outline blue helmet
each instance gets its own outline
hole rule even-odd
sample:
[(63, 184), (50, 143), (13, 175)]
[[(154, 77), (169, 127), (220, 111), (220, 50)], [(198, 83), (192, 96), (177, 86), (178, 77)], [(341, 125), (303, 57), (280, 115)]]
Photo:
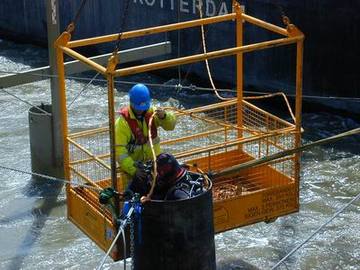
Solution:
[(129, 93), (130, 103), (133, 108), (137, 110), (145, 111), (149, 109), (150, 107), (151, 100), (149, 91), (148, 87), (143, 84), (136, 84), (130, 89)]

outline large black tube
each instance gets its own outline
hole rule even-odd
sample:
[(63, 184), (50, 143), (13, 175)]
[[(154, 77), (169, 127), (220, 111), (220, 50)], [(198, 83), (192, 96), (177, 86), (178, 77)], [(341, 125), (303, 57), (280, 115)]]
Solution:
[(158, 270), (164, 269), (187, 270), (209, 270), (216, 269), (213, 217), (211, 186), (207, 191), (195, 197), (189, 199), (173, 201), (153, 201), (145, 203), (141, 218), (141, 223), (136, 225), (137, 229), (141, 233), (135, 233), (135, 246), (134, 269), (139, 270), (157, 269)]

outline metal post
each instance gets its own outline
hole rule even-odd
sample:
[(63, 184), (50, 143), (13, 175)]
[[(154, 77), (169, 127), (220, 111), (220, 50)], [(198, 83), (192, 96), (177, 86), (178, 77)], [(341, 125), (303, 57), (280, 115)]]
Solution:
[[(116, 66), (118, 62), (118, 58), (114, 55), (109, 58), (106, 74), (107, 78), (108, 94), (108, 106), (109, 124), (110, 146), (111, 170), (111, 174), (112, 186), (117, 192), (117, 177), (116, 164), (115, 141), (115, 110), (114, 108), (115, 104), (114, 81), (114, 73)], [(115, 212), (118, 217), (120, 212), (119, 203), (119, 199), (116, 195), (115, 200)]]
[(53, 75), (50, 80), (51, 89), (52, 111), (52, 123), (53, 145), (52, 149), (53, 155), (53, 164), (55, 168), (58, 168), (58, 172), (61, 174), (56, 176), (63, 177), (64, 166), (63, 165), (63, 137), (61, 123), (61, 111), (59, 101), (59, 87), (58, 80), (55, 75), (57, 75), (57, 69), (56, 54), (55, 50), (54, 43), (60, 35), (59, 16), (59, 9), (58, 0), (46, 0), (47, 18), (48, 49), (50, 70), (50, 75)]
[[(302, 80), (303, 72), (303, 38), (296, 43), (297, 47), (296, 53), (297, 51), (296, 62), (296, 106), (295, 111), (296, 123), (295, 146), (296, 149), (301, 146), (301, 131), (302, 119), (301, 115), (302, 111), (302, 90), (303, 78)], [(298, 182), (297, 189), (297, 197), (298, 199), (297, 204), (299, 207), (299, 192), (300, 170), (300, 162), (301, 154), (296, 152), (295, 159), (295, 180), (297, 184)]]
[[(238, 138), (240, 138), (244, 135), (242, 134), (243, 120), (243, 114), (242, 110), (243, 94), (243, 52), (236, 53), (236, 78), (237, 100), (237, 124), (240, 128), (238, 131)], [(236, 13), (236, 47), (243, 47), (243, 25), (242, 10), (240, 4), (234, 0), (233, 7)]]

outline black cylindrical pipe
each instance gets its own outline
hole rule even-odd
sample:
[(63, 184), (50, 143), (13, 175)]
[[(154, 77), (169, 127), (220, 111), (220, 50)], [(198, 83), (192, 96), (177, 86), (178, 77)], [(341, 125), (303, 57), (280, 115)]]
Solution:
[(138, 233), (135, 233), (135, 242), (134, 269), (139, 270), (151, 269), (164, 270), (174, 269), (175, 270), (209, 270), (216, 269), (213, 217), (211, 185), (208, 190), (198, 196), (187, 199), (174, 201), (153, 201), (145, 203), (141, 216), (141, 222), (137, 226)]

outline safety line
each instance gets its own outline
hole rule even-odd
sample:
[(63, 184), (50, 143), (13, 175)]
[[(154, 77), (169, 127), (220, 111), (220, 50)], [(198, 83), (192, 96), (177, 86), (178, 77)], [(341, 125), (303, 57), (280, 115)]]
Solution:
[(246, 100), (263, 99), (268, 98), (276, 96), (280, 96), (279, 95), (283, 97), (289, 112), (292, 118), (294, 123), (296, 124), (296, 119), (293, 112), (289, 102), (285, 94), (286, 93), (281, 92), (277, 92), (275, 93), (262, 95), (256, 96), (246, 96), (242, 98)]
[(360, 198), (360, 193), (356, 196), (349, 202), (344, 206), (337, 211), (331, 218), (322, 225), (306, 239), (304, 241), (294, 248), (285, 256), (277, 263), (271, 268), (271, 270), (275, 269), (281, 265), (285, 260), (298, 250), (304, 245), (308, 242), (309, 242), (311, 238), (312, 238), (323, 228), (327, 225), (341, 213), (354, 202)]
[(141, 202), (144, 203), (147, 201), (151, 200), (151, 197), (153, 193), (154, 189), (156, 185), (157, 175), (158, 175), (157, 168), (157, 162), (156, 155), (153, 143), (152, 133), (151, 133), (153, 121), (156, 114), (157, 114), (156, 110), (151, 116), (149, 120), (148, 135), (150, 145), (151, 153), (152, 153), (154, 170), (152, 177), (152, 184), (149, 192), (144, 198), (140, 198), (142, 199)]
[(34, 107), (45, 114), (46, 116), (51, 117), (51, 114), (50, 113), (35, 105), (34, 105), (27, 101), (22, 99), (19, 97), (0, 87), (0, 90), (4, 92), (18, 100), (32, 107)]
[[(360, 102), (360, 97), (352, 97), (330, 96), (322, 96), (306, 95), (302, 95), (302, 99), (313, 99), (336, 100), (342, 100), (347, 101), (347, 100), (355, 102)], [(202, 91), (213, 92), (212, 88), (203, 87), (199, 87), (195, 85), (191, 85), (189, 86), (181, 86), (182, 89), (197, 91), (197, 90)], [(152, 83), (146, 83), (147, 85), (152, 86), (167, 88), (173, 88), (177, 89), (180, 87), (177, 85), (171, 85)], [(53, 78), (57, 78), (59, 75), (50, 75), (33, 73), (31, 74), (26, 74), (29, 76), (34, 76), (48, 78), (48, 79)], [(244, 91), (244, 93), (251, 94), (259, 95), (263, 95), (272, 94), (272, 92), (254, 91)], [(67, 79), (81, 80), (86, 81), (91, 81), (91, 78), (74, 76), (66, 76)], [(135, 81), (123, 81), (115, 80), (114, 83), (117, 84), (133, 85), (139, 83)], [(236, 93), (236, 90), (232, 89), (224, 88), (217, 88), (216, 91), (229, 92)], [(14, 72), (4, 71), (0, 70), (0, 73), (9, 74), (20, 75), (24, 73), (20, 72)], [(94, 79), (93, 82), (107, 82), (107, 80), (103, 79)], [(290, 97), (295, 97), (295, 94), (286, 94)], [(245, 96), (244, 99), (248, 97)], [(1, 81), (1, 76), (0, 79)]]
[[(195, 64), (196, 63), (191, 63), (188, 68), (184, 78), (184, 80), (186, 80), (188, 76), (189, 75), (191, 70)], [(220, 9), (222, 4), (222, 2), (226, 2), (224, 1), (220, 1), (218, 6), (216, 8), (215, 14), (219, 14)], [(209, 26), (208, 24), (207, 31), (206, 29), (205, 34), (207, 34), (212, 26), (213, 26), (211, 23)], [(202, 44), (199, 44), (199, 45), (196, 51), (194, 52), (200, 52), (200, 50), (202, 46)]]
[[(208, 77), (210, 81), (212, 88), (219, 99), (224, 101), (232, 99), (233, 98), (227, 98), (220, 96), (216, 89), (216, 87), (213, 80), (210, 68), (208, 59), (205, 59), (205, 63), (207, 72), (208, 73)], [(207, 49), (205, 37), (204, 25), (201, 25), (201, 36), (203, 49), (203, 53), (205, 54), (207, 53)], [(202, 10), (203, 6), (203, 2), (204, 1), (200, 0), (198, 7), (200, 19), (204, 18), (203, 17), (203, 13)]]
[(81, 187), (89, 189), (100, 192), (100, 191), (104, 190), (99, 188), (87, 185), (74, 183), (70, 181), (63, 179), (54, 177), (47, 175), (31, 172), (24, 171), (22, 170), (4, 166), (2, 165), (0, 165), (0, 169), (3, 169), (21, 173), (29, 175), (41, 177), (42, 178), (47, 179), (72, 185), (72, 186)]

